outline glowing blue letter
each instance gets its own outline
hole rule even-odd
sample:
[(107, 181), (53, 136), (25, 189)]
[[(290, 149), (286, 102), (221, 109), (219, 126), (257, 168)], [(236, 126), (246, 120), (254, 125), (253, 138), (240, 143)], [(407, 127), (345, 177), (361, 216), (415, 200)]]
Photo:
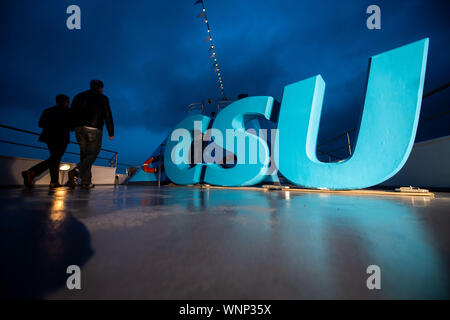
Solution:
[[(172, 181), (177, 184), (184, 185), (195, 184), (200, 182), (201, 170), (203, 165), (195, 162), (201, 162), (201, 155), (202, 151), (201, 145), (202, 137), (193, 139), (192, 134), (197, 135), (202, 135), (207, 129), (211, 119), (209, 117), (202, 115), (194, 115), (186, 118), (178, 124), (176, 128), (168, 139), (164, 154), (164, 165), (167, 176)], [(194, 158), (200, 158), (193, 162), (191, 158), (191, 144), (194, 139)], [(195, 146), (195, 141), (200, 141), (200, 146)], [(194, 128), (195, 123), (199, 123), (199, 128)], [(178, 130), (181, 134), (176, 134)], [(181, 141), (178, 140), (182, 137)], [(200, 157), (198, 155), (200, 151)], [(181, 133), (186, 132), (186, 134)]]
[[(272, 97), (261, 97), (251, 97), (236, 101), (228, 106), (219, 113), (213, 124), (213, 128), (224, 133), (231, 128), (234, 135), (232, 138), (228, 133), (226, 139), (226, 148), (221, 141), (215, 141), (219, 146), (235, 154), (237, 158), (237, 163), (234, 167), (226, 169), (216, 164), (211, 164), (206, 167), (205, 182), (210, 184), (226, 186), (243, 186), (257, 184), (263, 180), (267, 171), (270, 160), (269, 150), (267, 144), (263, 139), (245, 131), (245, 121), (257, 118), (262, 118), (269, 119), (272, 111), (273, 101)], [(259, 152), (259, 162), (252, 164), (248, 161), (251, 152)], [(257, 146), (257, 150), (250, 150), (250, 145)], [(237, 141), (237, 147), (234, 147), (234, 141), (235, 137)]]
[(278, 126), (279, 139), (275, 147), (277, 167), (284, 176), (295, 184), (313, 188), (345, 189), (364, 188), (379, 184), (391, 177), (401, 169), (410, 154), (415, 138), (423, 92), (428, 46), (428, 39), (424, 39), (372, 57), (365, 101), (357, 143), (352, 157), (340, 163), (323, 163), (316, 158), (316, 145), (325, 84), (320, 75), (286, 86), (281, 107)]

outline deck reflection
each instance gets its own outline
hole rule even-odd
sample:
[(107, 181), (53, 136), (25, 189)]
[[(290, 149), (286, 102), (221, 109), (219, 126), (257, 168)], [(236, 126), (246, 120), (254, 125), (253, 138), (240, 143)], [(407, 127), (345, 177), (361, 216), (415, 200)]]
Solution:
[(1, 190), (0, 236), (1, 254), (0, 287), (0, 297), (4, 299), (42, 299), (47, 294), (65, 285), (67, 277), (66, 271), (68, 266), (73, 264), (83, 266), (93, 253), (90, 242), (90, 235), (84, 224), (74, 217), (66, 206), (67, 190), (62, 189), (49, 192), (44, 189), (39, 190)]
[[(36, 189), (26, 196), (18, 190), (2, 190), (0, 198), (3, 207), (1, 219), (3, 252), (10, 258), (22, 247), (38, 241), (40, 245), (32, 246), (33, 250), (41, 252), (26, 262), (51, 268), (64, 265), (73, 260), (83, 261), (75, 252), (84, 252), (82, 291), (69, 291), (62, 285), (43, 290), (48, 298), (138, 298), (161, 299), (278, 299), (355, 298), (370, 299), (449, 298), (449, 216), (450, 198), (444, 194), (435, 199), (406, 197), (396, 198), (353, 196), (339, 196), (328, 194), (304, 194), (287, 191), (268, 192), (233, 190), (215, 190), (171, 187), (159, 188), (137, 187), (102, 187), (84, 192), (63, 190), (50, 195), (43, 189)], [(366, 268), (373, 264), (380, 266), (382, 274), (382, 291), (369, 291), (366, 286)], [(12, 259), (3, 260), (9, 271), (17, 266), (17, 262)], [(40, 233), (41, 237), (19, 236), (19, 234)], [(18, 236), (20, 240), (17, 245), (10, 240)], [(91, 256), (90, 245), (96, 251)], [(74, 248), (74, 242), (83, 244)]]

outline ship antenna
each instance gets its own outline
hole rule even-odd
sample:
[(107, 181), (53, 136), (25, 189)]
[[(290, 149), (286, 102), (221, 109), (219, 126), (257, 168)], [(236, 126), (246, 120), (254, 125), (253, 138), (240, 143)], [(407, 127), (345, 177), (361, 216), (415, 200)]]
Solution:
[(213, 67), (214, 65), (214, 72), (217, 73), (219, 86), (220, 86), (221, 94), (224, 98), (225, 95), (224, 86), (222, 78), (222, 74), (221, 70), (219, 66), (214, 43), (210, 26), (207, 16), (207, 14), (206, 9), (204, 4), (204, 0), (197, 0), (194, 4), (194, 5), (201, 4), (202, 6), (202, 11), (198, 16), (198, 18), (203, 18), (206, 26), (207, 28), (208, 35), (205, 40), (205, 42), (209, 42), (210, 47), (209, 48), (209, 52), (210, 50), (212, 54), (209, 58), (214, 60)]

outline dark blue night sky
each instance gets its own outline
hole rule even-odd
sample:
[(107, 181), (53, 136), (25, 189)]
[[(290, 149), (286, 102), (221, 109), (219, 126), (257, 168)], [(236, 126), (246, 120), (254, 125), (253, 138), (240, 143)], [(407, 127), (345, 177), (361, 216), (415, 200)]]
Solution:
[[(41, 112), (54, 104), (54, 95), (64, 93), (71, 97), (88, 87), (90, 79), (99, 78), (105, 82), (105, 93), (110, 99), (116, 126), (116, 139), (111, 142), (105, 136), (103, 147), (120, 151), (120, 162), (141, 164), (168, 134), (173, 126), (185, 116), (188, 104), (210, 97), (218, 97), (220, 93), (205, 39), (207, 35), (205, 25), (197, 16), (201, 11), (201, 5), (193, 6), (194, 0), (162, 1), (128, 1), (57, 0), (51, 1), (2, 1), (0, 5), (1, 24), (0, 77), (0, 123), (39, 132), (37, 124)], [(425, 93), (450, 82), (449, 46), (450, 34), (450, 1), (411, 0), (397, 1), (334, 0), (294, 1), (266, 0), (205, 0), (227, 96), (236, 97), (240, 92), (255, 95), (271, 95), (280, 101), (284, 86), (320, 73), (327, 83), (320, 137), (325, 139), (355, 126), (363, 103), (369, 56), (427, 37), (431, 38), (425, 87)], [(422, 117), (449, 110), (449, 89), (425, 100), (422, 106)], [(450, 134), (448, 115), (432, 123), (425, 123), (419, 130), (419, 139)], [(82, 30), (66, 29), (66, 8), (73, 3), (79, 5), (82, 13)], [(376, 3), (381, 9), (381, 30), (367, 30), (366, 25), (366, 7)], [(3, 145), (1, 154), (44, 157), (44, 152)], [(36, 138), (1, 130), (0, 138), (41, 145)], [(76, 145), (69, 149), (76, 152)]]

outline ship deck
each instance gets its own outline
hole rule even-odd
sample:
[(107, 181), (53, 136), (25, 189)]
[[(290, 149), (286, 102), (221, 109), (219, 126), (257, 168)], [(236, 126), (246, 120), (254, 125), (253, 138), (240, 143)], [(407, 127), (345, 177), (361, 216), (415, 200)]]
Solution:
[[(1, 296), (12, 298), (76, 299), (356, 299), (450, 299), (450, 193), (436, 193), (436, 197), (357, 195), (279, 191), (237, 190), (136, 186), (98, 186), (90, 191), (60, 189), (51, 192), (46, 188), (0, 190)], [(78, 265), (81, 269), (81, 290), (69, 290), (66, 286), (68, 265)], [(375, 264), (381, 269), (381, 290), (368, 290), (366, 268)]]

